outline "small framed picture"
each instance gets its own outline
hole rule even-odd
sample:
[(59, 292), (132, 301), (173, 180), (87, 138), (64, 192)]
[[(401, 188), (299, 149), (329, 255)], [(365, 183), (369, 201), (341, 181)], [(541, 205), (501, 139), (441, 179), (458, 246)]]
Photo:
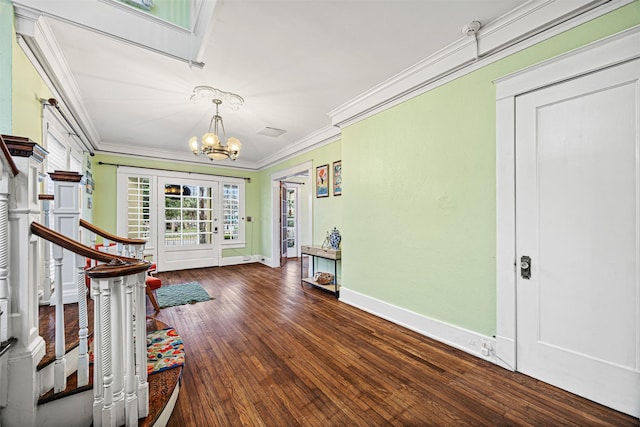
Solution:
[(341, 160), (333, 162), (333, 192), (334, 196), (338, 196), (342, 195), (342, 171)]
[(326, 164), (321, 166), (316, 167), (316, 197), (320, 198), (321, 197), (329, 197), (329, 166), (330, 165)]

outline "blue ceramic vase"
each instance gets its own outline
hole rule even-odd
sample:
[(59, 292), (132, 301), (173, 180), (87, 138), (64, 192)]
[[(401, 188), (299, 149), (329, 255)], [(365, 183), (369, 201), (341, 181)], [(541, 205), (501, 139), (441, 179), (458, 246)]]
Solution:
[(331, 232), (330, 231), (329, 238), (329, 242), (331, 249), (336, 250), (338, 251), (341, 240), (341, 235), (339, 231), (335, 226)]

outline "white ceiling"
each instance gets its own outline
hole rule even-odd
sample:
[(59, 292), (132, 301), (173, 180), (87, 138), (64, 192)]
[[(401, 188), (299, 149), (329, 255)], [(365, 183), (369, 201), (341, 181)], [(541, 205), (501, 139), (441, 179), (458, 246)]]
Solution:
[[(214, 109), (211, 103), (190, 101), (194, 86), (205, 85), (240, 94), (246, 101), (239, 111), (227, 110), (222, 104), (221, 111), (228, 136), (237, 136), (244, 144), (238, 165), (250, 167), (331, 124), (328, 112), (464, 36), (460, 28), (475, 19), (486, 24), (527, 1), (521, 0), (444, 0), (286, 0), (218, 0), (199, 59), (206, 65), (201, 70), (186, 63), (56, 19), (47, 19), (64, 58), (77, 87), (80, 100), (96, 132), (98, 149), (131, 153), (143, 148), (161, 158), (193, 158), (187, 146), (188, 138), (201, 135), (207, 130)], [(284, 135), (274, 138), (256, 134), (266, 126), (287, 130)]]

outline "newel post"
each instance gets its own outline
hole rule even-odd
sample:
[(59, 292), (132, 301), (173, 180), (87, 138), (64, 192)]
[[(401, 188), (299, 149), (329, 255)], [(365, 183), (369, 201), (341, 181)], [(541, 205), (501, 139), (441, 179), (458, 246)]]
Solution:
[(8, 200), (9, 208), (9, 228), (8, 233), (10, 250), (9, 257), (10, 321), (10, 335), (18, 339), (15, 347), (11, 349), (8, 362), (8, 382), (11, 386), (8, 391), (8, 403), (2, 413), (2, 424), (7, 426), (22, 425), (36, 425), (37, 418), (36, 407), (39, 390), (35, 374), (36, 366), (45, 354), (44, 340), (39, 335), (38, 303), (39, 257), (39, 242), (36, 236), (31, 234), (30, 226), (31, 222), (40, 220), (39, 189), (39, 178), (43, 171), (43, 162), (47, 153), (42, 147), (27, 138), (11, 136), (2, 136), (19, 172), (14, 177)]
[[(83, 176), (76, 172), (60, 171), (56, 171), (49, 174), (54, 184), (53, 229), (58, 232), (76, 241), (79, 241), (79, 221), (80, 217), (79, 200), (80, 195), (79, 184)], [(76, 280), (77, 268), (77, 256), (66, 250), (63, 256), (62, 281), (62, 289), (55, 289), (54, 294), (62, 293), (62, 300), (64, 304), (78, 302), (78, 286)], [(55, 301), (54, 297), (51, 301)]]

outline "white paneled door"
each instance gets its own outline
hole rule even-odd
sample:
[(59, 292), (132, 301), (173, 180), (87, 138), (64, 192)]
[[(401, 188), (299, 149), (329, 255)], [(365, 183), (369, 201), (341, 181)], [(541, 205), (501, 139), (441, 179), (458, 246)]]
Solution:
[(219, 234), (220, 224), (218, 202), (218, 182), (212, 182), (158, 177), (158, 198), (160, 202), (158, 208), (158, 271), (166, 271), (217, 266), (219, 265)]
[(640, 287), (639, 283), (640, 223), (639, 213), (640, 141), (640, 59), (516, 97), (516, 190), (517, 312), (517, 370), (636, 417), (640, 416)]

